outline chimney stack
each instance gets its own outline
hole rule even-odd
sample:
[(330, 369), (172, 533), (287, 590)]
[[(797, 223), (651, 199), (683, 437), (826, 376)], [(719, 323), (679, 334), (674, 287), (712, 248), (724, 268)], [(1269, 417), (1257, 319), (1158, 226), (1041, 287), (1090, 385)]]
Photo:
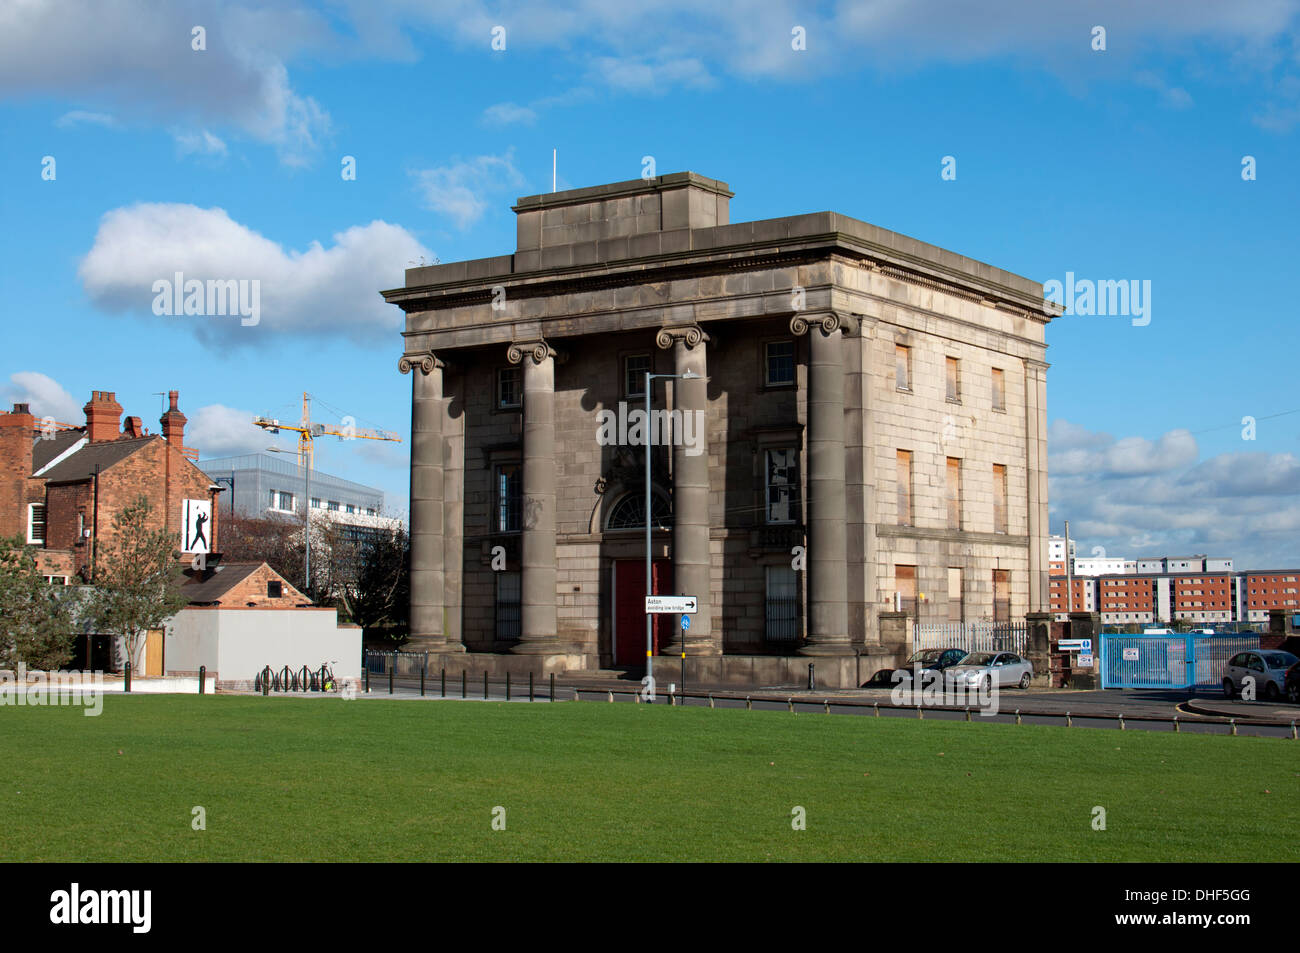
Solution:
[(187, 422), (187, 418), (178, 408), (178, 390), (170, 390), (169, 395), (169, 409), (160, 417), (160, 422), (164, 439), (178, 448), (183, 447), (184, 426)]
[(86, 430), (88, 441), (92, 443), (119, 439), (120, 434), (120, 419), (123, 408), (116, 402), (114, 392), (100, 391), (92, 391), (91, 400), (82, 408), (86, 418)]
[(32, 474), (32, 455), (35, 421), (26, 404), (14, 404), (12, 413), (0, 413), (0, 536), (21, 535), (26, 540), (26, 502), (24, 492), (26, 480)]
[(123, 430), (123, 434), (126, 438), (131, 439), (140, 438), (143, 434), (142, 419), (137, 416), (129, 416), (125, 418)]

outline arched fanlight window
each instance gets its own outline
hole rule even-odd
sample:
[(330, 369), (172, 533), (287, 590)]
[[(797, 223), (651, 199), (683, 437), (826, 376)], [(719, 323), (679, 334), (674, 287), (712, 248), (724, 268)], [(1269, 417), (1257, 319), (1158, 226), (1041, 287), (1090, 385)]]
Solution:
[[(613, 507), (606, 522), (606, 531), (644, 530), (645, 522), (645, 492), (625, 494)], [(666, 498), (658, 493), (652, 493), (652, 527), (659, 529), (666, 529), (672, 526), (672, 514), (669, 502)]]

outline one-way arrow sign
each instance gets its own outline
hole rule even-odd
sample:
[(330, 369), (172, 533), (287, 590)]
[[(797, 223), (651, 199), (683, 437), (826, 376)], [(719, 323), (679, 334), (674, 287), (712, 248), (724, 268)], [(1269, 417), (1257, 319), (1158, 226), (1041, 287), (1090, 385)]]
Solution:
[(698, 602), (697, 598), (693, 596), (668, 596), (658, 595), (645, 597), (645, 610), (647, 614), (692, 614), (697, 612)]

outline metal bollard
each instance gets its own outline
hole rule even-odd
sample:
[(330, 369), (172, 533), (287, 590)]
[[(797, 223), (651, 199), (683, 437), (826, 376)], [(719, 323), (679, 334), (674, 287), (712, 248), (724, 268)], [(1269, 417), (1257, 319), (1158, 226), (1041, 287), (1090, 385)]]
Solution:
[(874, 717), (879, 717), (880, 713), (879, 706), (879, 702), (874, 702), (873, 705), (874, 713)]
[(555, 702), (555, 675), (553, 671), (550, 675), (550, 701)]
[(124, 673), (124, 691), (129, 694), (131, 690), (131, 681), (132, 667), (129, 660), (125, 662)]
[(1230, 719), (1231, 731), (1231, 736), (1236, 736), (1238, 733), (1236, 718)]
[(614, 700), (612, 691), (609, 691), (607, 700), (609, 703), (613, 703)]
[(634, 695), (634, 703), (639, 705), (641, 702), (641, 697), (639, 693)]
[(829, 701), (828, 699), (824, 700), (825, 713), (830, 715)]
[(752, 702), (750, 696), (746, 695), (746, 710), (752, 710)]
[(1291, 737), (1294, 741), (1298, 738), (1297, 731), (1297, 726), (1294, 720), (1291, 723)]
[(1067, 711), (1066, 714), (1066, 727), (1072, 727), (1072, 716), (1071, 712)]
[(1174, 733), (1180, 733), (1180, 724), (1179, 719), (1176, 714), (1173, 719), (1173, 729)]
[(394, 678), (396, 663), (396, 653), (394, 653), (389, 667), (388, 694), (392, 695), (394, 690)]
[(1126, 728), (1124, 718), (1121, 713), (1118, 717), (1119, 725), (1119, 730), (1123, 731), (1127, 729)]
[(263, 673), (262, 680), (262, 692), (263, 696), (267, 696), (269, 693), (271, 674), (269, 666), (266, 666)]
[(199, 671), (199, 695), (205, 694), (206, 666), (201, 665)]
[(530, 670), (529, 677), (529, 687), (528, 700), (531, 702), (535, 700), (534, 695), (534, 675)]
[(1020, 709), (1016, 709), (1015, 712), (1016, 724), (1018, 725), (1022, 724)]
[(808, 682), (807, 687), (809, 691), (815, 690), (815, 668), (814, 663), (808, 663)]
[(370, 694), (370, 669), (368, 663), (368, 658), (364, 660), (364, 690), (366, 694)]
[(488, 700), (489, 696), (489, 681), (488, 672), (485, 670), (483, 677), (483, 693), (484, 700)]
[(916, 709), (917, 713), (918, 720), (923, 720), (923, 709), (919, 704)]
[(462, 669), (462, 699), (467, 699), (467, 671)]
[(511, 680), (509, 671), (507, 671), (505, 682), (505, 699), (507, 702), (511, 700)]
[(965, 716), (965, 721), (970, 723), (971, 719), (971, 714), (970, 707), (966, 706), (964, 710)]
[(793, 699), (792, 697), (788, 699), (788, 709), (792, 714), (794, 710), (793, 703)]
[(422, 666), (420, 680), (420, 694), (422, 698), (426, 694), (425, 690), (427, 663), (427, 653)]
[[(711, 692), (708, 697), (709, 701), (709, 708), (712, 709), (715, 707), (714, 703), (714, 699)], [(1293, 732), (1294, 730), (1294, 722), (1293, 724)]]
[(445, 666), (441, 668), (440, 675), (440, 683), (441, 697), (446, 698), (446, 673)]

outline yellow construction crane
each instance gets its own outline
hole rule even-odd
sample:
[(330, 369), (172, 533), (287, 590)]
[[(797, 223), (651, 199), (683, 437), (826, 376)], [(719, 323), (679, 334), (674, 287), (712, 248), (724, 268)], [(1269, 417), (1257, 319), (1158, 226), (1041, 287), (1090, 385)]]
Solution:
[(347, 439), (351, 438), (400, 442), (401, 438), (393, 433), (380, 430), (358, 428), (350, 416), (342, 416), (342, 425), (336, 426), (311, 422), (309, 403), (312, 396), (304, 392), (301, 421), (298, 425), (283, 423), (279, 420), (260, 416), (254, 418), (253, 424), (277, 435), (282, 429), (299, 433), (298, 461), (300, 466), (310, 470), (313, 465), (313, 440), (317, 437), (329, 435)]

